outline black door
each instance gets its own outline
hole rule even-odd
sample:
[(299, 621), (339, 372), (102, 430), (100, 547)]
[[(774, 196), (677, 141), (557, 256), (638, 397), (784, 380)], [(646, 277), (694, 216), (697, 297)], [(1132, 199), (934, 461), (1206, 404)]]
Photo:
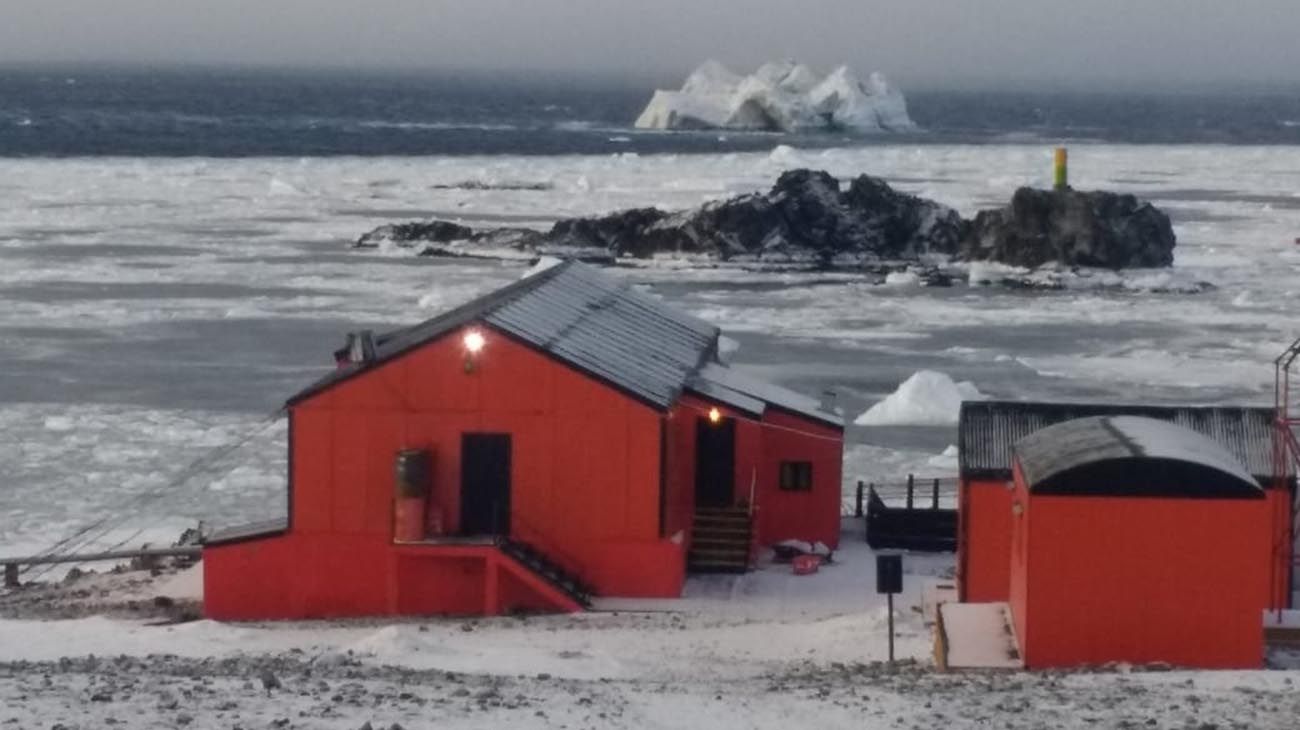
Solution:
[(511, 436), (503, 434), (464, 434), (462, 438), (461, 461), (462, 479), (460, 532), (464, 535), (508, 535), (510, 530), (511, 456)]
[(733, 419), (721, 419), (717, 424), (701, 417), (697, 423), (696, 458), (696, 481), (695, 485), (696, 505), (702, 507), (732, 506), (733, 502), (735, 443), (735, 423)]

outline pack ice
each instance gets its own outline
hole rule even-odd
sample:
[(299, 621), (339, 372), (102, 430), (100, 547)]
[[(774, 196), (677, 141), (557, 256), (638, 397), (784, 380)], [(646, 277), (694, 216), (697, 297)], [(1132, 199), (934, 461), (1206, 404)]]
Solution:
[(842, 65), (823, 78), (807, 66), (791, 61), (769, 62), (749, 76), (740, 76), (716, 61), (707, 61), (691, 73), (680, 90), (657, 90), (634, 125), (640, 129), (702, 129), (719, 128), (791, 132), (826, 130), (868, 132), (916, 130), (916, 125), (909, 117), (903, 95), (891, 86), (881, 73), (873, 73), (864, 81), (850, 68)]

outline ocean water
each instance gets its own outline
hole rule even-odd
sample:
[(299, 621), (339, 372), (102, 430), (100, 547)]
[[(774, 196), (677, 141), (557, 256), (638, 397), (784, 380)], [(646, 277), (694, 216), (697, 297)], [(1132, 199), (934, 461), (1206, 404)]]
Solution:
[[(379, 223), (438, 215), (476, 224), (546, 225), (557, 218), (645, 205), (678, 208), (765, 187), (785, 169), (814, 166), (842, 176), (881, 175), (902, 189), (948, 202), (966, 214), (1005, 202), (1017, 185), (1049, 183), (1050, 145), (992, 142), (994, 136), (1040, 134), (1029, 127), (1000, 126), (975, 142), (939, 144), (935, 137), (811, 144), (778, 135), (753, 135), (754, 149), (695, 150), (716, 136), (645, 135), (667, 147), (632, 151), (609, 137), (641, 138), (613, 125), (640, 97), (627, 92), (619, 104), (575, 92), (567, 107), (540, 90), (527, 113), (508, 103), (497, 113), (477, 102), (442, 106), (414, 99), (404, 108), (389, 103), (419, 91), (410, 78), (376, 91), (371, 105), (343, 104), (309, 85), (289, 116), (281, 84), (204, 94), (159, 83), (149, 98), (138, 76), (123, 83), (34, 74), (0, 81), (0, 119), (31, 118), (31, 124), (0, 128), (0, 284), (0, 461), (6, 468), (0, 499), (0, 555), (37, 551), (93, 522), (94, 547), (167, 539), (196, 520), (230, 525), (284, 510), (284, 426), (269, 419), (286, 397), (325, 371), (346, 330), (407, 325), (520, 276), (524, 263), (422, 259), (401, 250), (350, 250), (355, 237)], [(1261, 139), (1251, 145), (1077, 143), (1071, 153), (1074, 184), (1138, 193), (1170, 212), (1180, 241), (1173, 270), (1077, 280), (1064, 291), (1030, 292), (962, 285), (947, 289), (889, 286), (865, 276), (764, 273), (667, 264), (614, 270), (649, 291), (718, 323), (738, 345), (734, 365), (813, 395), (832, 387), (850, 420), (921, 368), (943, 371), (994, 397), (1268, 404), (1272, 395), (1271, 358), (1297, 334), (1294, 317), (1300, 266), (1300, 148)], [(849, 427), (846, 481), (949, 473), (953, 427)], [(329, 118), (344, 106), (357, 132), (291, 121)], [(1199, 294), (1155, 293), (1188, 282), (1209, 282), (1214, 288)], [(444, 124), (453, 119), (496, 129), (400, 127), (395, 124)]]
[[(648, 85), (587, 79), (525, 78), (496, 75), (382, 75), (196, 70), (120, 71), (77, 69), (0, 69), (0, 156), (205, 156), (209, 157), (363, 155), (528, 155), (753, 151), (783, 143), (806, 147), (897, 143), (898, 136), (857, 138), (836, 134), (795, 136), (733, 132), (652, 132), (629, 128), (652, 91)], [(1300, 144), (1300, 88), (1166, 93), (908, 91), (911, 114), (925, 131), (904, 141), (926, 143), (1086, 140), (1131, 143)]]

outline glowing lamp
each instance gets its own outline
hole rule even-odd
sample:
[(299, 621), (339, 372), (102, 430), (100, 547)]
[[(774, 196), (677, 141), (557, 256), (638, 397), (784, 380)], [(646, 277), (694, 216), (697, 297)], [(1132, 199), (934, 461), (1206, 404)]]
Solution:
[(714, 407), (709, 410), (708, 415), (709, 422), (713, 424), (717, 424), (721, 421), (722, 415), (718, 408)]
[(476, 368), (476, 358), (485, 346), (486, 342), (484, 335), (478, 329), (471, 329), (465, 332), (462, 340), (465, 350), (465, 354), (463, 367), (466, 374), (472, 374)]
[(466, 350), (469, 354), (474, 355), (478, 354), (484, 348), (486, 340), (482, 333), (477, 330), (468, 330), (463, 337), (463, 343)]

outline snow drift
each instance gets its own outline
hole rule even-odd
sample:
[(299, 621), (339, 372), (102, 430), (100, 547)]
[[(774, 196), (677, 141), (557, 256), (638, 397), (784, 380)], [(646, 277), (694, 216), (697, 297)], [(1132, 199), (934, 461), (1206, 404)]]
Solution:
[(823, 78), (807, 66), (791, 61), (767, 63), (750, 76), (740, 76), (716, 61), (707, 61), (690, 74), (679, 91), (657, 90), (634, 125), (640, 129), (705, 129), (720, 128), (794, 132), (817, 130), (844, 130), (862, 132), (900, 131), (914, 130), (916, 126), (908, 115), (903, 95), (889, 84), (883, 75), (874, 72), (864, 81), (852, 70), (842, 65)]
[(984, 397), (971, 382), (955, 382), (945, 373), (923, 370), (915, 373), (900, 385), (896, 391), (859, 416), (853, 423), (864, 426), (903, 425), (953, 425), (957, 423), (961, 404), (964, 400), (978, 400)]

